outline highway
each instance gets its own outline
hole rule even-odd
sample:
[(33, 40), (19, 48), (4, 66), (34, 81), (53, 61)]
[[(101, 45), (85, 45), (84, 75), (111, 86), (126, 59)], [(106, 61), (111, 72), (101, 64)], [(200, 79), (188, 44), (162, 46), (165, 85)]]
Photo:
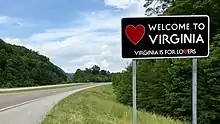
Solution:
[(55, 105), (61, 100), (66, 97), (78, 91), (93, 87), (104, 85), (106, 85), (101, 83), (102, 84), (91, 84), (81, 85), (55, 89), (45, 90), (34, 91), (17, 93), (12, 93), (0, 94), (0, 123), (3, 124), (39, 124), (46, 115), (52, 108)]
[[(76, 89), (82, 88), (86, 86), (83, 85), (79, 86), (73, 86), (64, 88), (60, 88), (47, 90), (31, 91), (29, 92), (13, 93), (0, 94), (0, 111), (4, 111), (5, 110), (4, 108), (12, 106), (23, 103), (37, 99), (48, 96), (58, 94), (56, 93), (60, 93), (70, 91)], [(90, 85), (85, 85), (88, 86), (92, 86), (92, 84), (88, 84)]]

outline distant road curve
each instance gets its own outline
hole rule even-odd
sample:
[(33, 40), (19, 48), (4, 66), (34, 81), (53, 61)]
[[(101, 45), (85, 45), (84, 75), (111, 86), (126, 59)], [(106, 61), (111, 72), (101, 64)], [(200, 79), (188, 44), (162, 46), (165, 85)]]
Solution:
[(11, 91), (22, 90), (37, 89), (45, 88), (49, 88), (52, 87), (50, 88), (55, 87), (64, 86), (68, 86), (82, 84), (89, 84), (87, 83), (71, 83), (69, 84), (65, 84), (51, 85), (40, 86), (32, 87), (27, 87), (13, 88), (0, 88), (0, 92), (3, 91)]
[(40, 90), (32, 92), (9, 93), (5, 94), (0, 94), (0, 123), (3, 124), (39, 124), (46, 115), (52, 108), (55, 105), (61, 100), (70, 95), (76, 92), (90, 88), (105, 85), (112, 84), (110, 83), (93, 83), (91, 84), (79, 85), (75, 86), (71, 86), (63, 88), (52, 89), (48, 90)]

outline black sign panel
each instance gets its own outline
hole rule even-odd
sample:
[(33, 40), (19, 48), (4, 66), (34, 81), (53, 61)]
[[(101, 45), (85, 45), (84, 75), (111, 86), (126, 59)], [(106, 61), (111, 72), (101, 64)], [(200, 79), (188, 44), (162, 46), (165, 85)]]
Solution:
[(125, 58), (141, 59), (143, 58), (147, 59), (147, 58), (151, 59), (164, 58), (188, 58), (209, 57), (209, 23), (210, 21), (208, 15), (185, 15), (183, 16), (163, 16), (147, 17), (127, 18), (123, 18), (121, 27), (122, 43), (122, 57)]

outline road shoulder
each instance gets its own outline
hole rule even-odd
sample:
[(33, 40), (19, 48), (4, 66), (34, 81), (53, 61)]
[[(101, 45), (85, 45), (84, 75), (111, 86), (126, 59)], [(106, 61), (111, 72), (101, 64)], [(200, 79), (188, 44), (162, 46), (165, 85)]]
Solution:
[(27, 104), (14, 108), (10, 109), (6, 111), (0, 112), (0, 120), (1, 124), (39, 124), (44, 118), (47, 114), (53, 107), (55, 105), (61, 101), (61, 100), (70, 95), (79, 91), (94, 87), (104, 85), (102, 84), (95, 84), (92, 86), (90, 86), (67, 92), (61, 93), (55, 95), (49, 96), (37, 101)]

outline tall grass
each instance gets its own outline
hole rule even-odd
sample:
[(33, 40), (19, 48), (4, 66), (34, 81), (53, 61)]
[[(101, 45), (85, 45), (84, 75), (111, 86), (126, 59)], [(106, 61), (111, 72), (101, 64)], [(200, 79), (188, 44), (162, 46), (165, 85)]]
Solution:
[[(48, 114), (46, 118), (42, 123), (43, 124), (131, 124), (132, 118), (131, 108), (127, 106), (125, 106), (117, 102), (116, 101), (111, 85), (106, 85), (108, 86), (102, 86), (90, 89), (76, 93), (68, 97), (62, 101), (56, 106), (52, 109), (52, 111)], [(175, 121), (171, 119), (140, 111), (138, 111), (137, 114), (137, 124), (188, 124), (185, 122)]]

